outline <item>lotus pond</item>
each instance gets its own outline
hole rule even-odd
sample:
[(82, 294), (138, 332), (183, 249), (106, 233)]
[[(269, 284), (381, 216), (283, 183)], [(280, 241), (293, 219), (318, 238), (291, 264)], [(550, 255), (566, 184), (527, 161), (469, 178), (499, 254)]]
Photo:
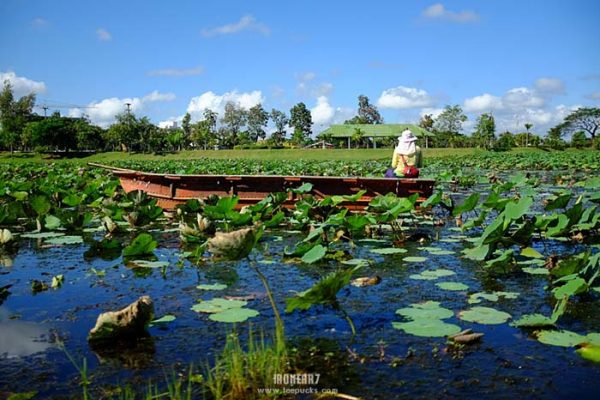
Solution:
[[(220, 392), (210, 385), (210, 372), (232, 336), (245, 351), (256, 340), (273, 343), (279, 314), (285, 331), (286, 364), (278, 372), (319, 375), (318, 383), (310, 386), (364, 399), (486, 397), (597, 398), (596, 384), (600, 375), (600, 173), (600, 151), (532, 160), (526, 155), (509, 163), (494, 155), (469, 160), (468, 168), (460, 168), (459, 159), (434, 160), (423, 170), (425, 176), (439, 179), (435, 194), (417, 209), (414, 198), (378, 197), (365, 213), (353, 213), (337, 205), (351, 197), (334, 196), (317, 202), (310, 195), (310, 185), (296, 188), (304, 197), (293, 210), (280, 207), (285, 194), (274, 194), (257, 205), (236, 212), (236, 197), (190, 202), (175, 212), (165, 212), (142, 193), (123, 193), (116, 180), (102, 170), (70, 163), (5, 165), (0, 173), (0, 397), (15, 398), (135, 398), (130, 389), (144, 399), (151, 384), (159, 395), (170, 391), (174, 382), (183, 381), (192, 398), (249, 398), (278, 397), (259, 393), (256, 387), (243, 387), (232, 397), (226, 383)], [(155, 312), (146, 334), (126, 341), (116, 340), (96, 346), (87, 339), (101, 312), (121, 309), (145, 295), (152, 297)], [(200, 162), (120, 163), (123, 167), (170, 172), (204, 172), (304, 174), (319, 170), (318, 163), (305, 162), (268, 165), (254, 162), (204, 160)], [(328, 175), (378, 175), (385, 163), (328, 163)]]

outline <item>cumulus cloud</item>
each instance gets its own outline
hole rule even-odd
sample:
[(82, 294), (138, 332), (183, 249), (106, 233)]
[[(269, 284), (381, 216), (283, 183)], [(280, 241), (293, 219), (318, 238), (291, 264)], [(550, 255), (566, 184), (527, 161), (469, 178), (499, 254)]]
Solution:
[(46, 86), (44, 82), (35, 81), (25, 77), (17, 76), (15, 72), (11, 71), (6, 72), (0, 72), (0, 85), (4, 86), (3, 85), (4, 81), (8, 81), (12, 86), (14, 97), (20, 97), (32, 93), (32, 92), (38, 94), (46, 92)]
[(517, 109), (528, 108), (534, 108), (543, 107), (545, 102), (544, 99), (532, 90), (524, 87), (509, 89), (505, 95), (504, 95), (502, 100), (503, 104), (509, 108)]
[(192, 68), (185, 68), (181, 69), (173, 68), (157, 70), (149, 71), (147, 76), (158, 76), (177, 77), (181, 77), (199, 75), (204, 72), (204, 68), (201, 66), (197, 66)]
[(330, 123), (333, 118), (335, 114), (334, 108), (330, 105), (327, 96), (320, 96), (317, 100), (317, 105), (310, 110), (312, 118), (313, 123), (317, 125), (326, 124)]
[(436, 108), (426, 107), (421, 109), (420, 113), (420, 117), (424, 117), (426, 115), (430, 115), (434, 119), (438, 117), (444, 110), (443, 108)]
[(485, 94), (466, 99), (464, 102), (464, 108), (463, 106), (465, 112), (487, 112), (502, 109), (502, 100), (498, 97), (485, 93)]
[(100, 28), (96, 30), (96, 34), (99, 41), (108, 41), (112, 40), (112, 35), (108, 31), (103, 28)]
[(164, 94), (154, 91), (144, 97), (122, 98), (115, 97), (104, 99), (98, 102), (92, 102), (88, 104), (86, 108), (71, 108), (69, 111), (69, 116), (74, 117), (80, 117), (84, 115), (88, 116), (92, 123), (103, 127), (107, 127), (115, 121), (115, 116), (126, 111), (126, 104), (129, 104), (131, 112), (136, 113), (140, 113), (151, 103), (156, 102), (171, 101), (175, 98), (175, 94), (167, 93)]
[(235, 90), (231, 92), (227, 92), (221, 95), (216, 94), (211, 91), (206, 92), (198, 96), (191, 99), (187, 109), (191, 116), (201, 120), (204, 110), (209, 109), (218, 113), (222, 116), (225, 106), (228, 102), (232, 102), (247, 110), (256, 105), (265, 102), (261, 91), (254, 91), (247, 93), (239, 93)]
[(563, 81), (559, 79), (555, 78), (547, 78), (543, 77), (535, 81), (534, 86), (535, 90), (543, 94), (565, 94), (565, 86)]
[(264, 24), (259, 22), (251, 15), (245, 15), (237, 22), (213, 28), (201, 30), (202, 36), (207, 37), (212, 37), (222, 35), (227, 35), (236, 34), (245, 31), (257, 32), (266, 36), (270, 34), (270, 28)]
[(422, 13), (423, 17), (430, 19), (439, 19), (446, 20), (459, 23), (477, 22), (480, 18), (478, 14), (472, 11), (468, 10), (459, 11), (459, 12), (448, 10), (445, 7), (442, 3), (436, 3), (426, 8)]
[(382, 108), (401, 109), (405, 109), (427, 107), (434, 105), (435, 101), (425, 90), (400, 86), (389, 89), (383, 91), (377, 102), (377, 105)]

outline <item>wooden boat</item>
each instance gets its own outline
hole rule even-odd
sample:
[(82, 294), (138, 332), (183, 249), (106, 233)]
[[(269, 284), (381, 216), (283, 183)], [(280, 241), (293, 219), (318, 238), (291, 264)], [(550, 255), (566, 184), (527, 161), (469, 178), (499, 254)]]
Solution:
[(211, 195), (226, 196), (238, 195), (239, 200), (237, 206), (239, 208), (257, 203), (271, 193), (280, 192), (288, 192), (288, 197), (283, 206), (292, 207), (301, 196), (289, 190), (297, 188), (306, 183), (313, 184), (310, 194), (319, 199), (334, 195), (352, 195), (362, 190), (367, 191), (355, 202), (345, 202), (340, 204), (350, 209), (363, 210), (375, 196), (391, 193), (403, 198), (418, 193), (420, 203), (432, 194), (435, 181), (427, 179), (397, 178), (399, 179), (348, 177), (314, 176), (241, 175), (213, 175), (167, 174), (152, 173), (120, 168), (90, 162), (89, 165), (109, 170), (120, 179), (121, 185), (126, 192), (139, 190), (158, 200), (158, 205), (166, 209), (172, 209), (190, 199), (204, 199)]

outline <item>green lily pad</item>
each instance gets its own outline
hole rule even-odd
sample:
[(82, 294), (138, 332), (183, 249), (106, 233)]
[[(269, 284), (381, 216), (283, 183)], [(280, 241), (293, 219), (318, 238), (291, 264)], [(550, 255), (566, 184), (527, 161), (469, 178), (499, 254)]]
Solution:
[(433, 252), (442, 250), (441, 248), (435, 247), (418, 247), (417, 249), (422, 251)]
[(426, 319), (422, 318), (417, 320), (406, 322), (392, 322), (393, 328), (401, 330), (409, 334), (422, 337), (443, 337), (458, 333), (462, 330), (458, 325), (450, 324), (438, 319)]
[(137, 260), (133, 260), (128, 263), (133, 264), (134, 267), (145, 268), (161, 268), (169, 266), (169, 262), (163, 261), (159, 261)]
[(400, 248), (396, 248), (392, 247), (390, 248), (379, 248), (370, 250), (372, 253), (384, 255), (397, 254), (406, 253), (407, 251), (406, 249)]
[(230, 308), (220, 312), (212, 313), (208, 318), (213, 321), (230, 323), (241, 322), (245, 321), (250, 318), (258, 316), (259, 312), (253, 309), (241, 308)]
[(549, 273), (548, 269), (540, 267), (525, 267), (521, 269), (524, 272), (533, 275), (549, 275)]
[(229, 300), (222, 298), (213, 298), (213, 299), (200, 302), (191, 307), (191, 310), (198, 312), (211, 313), (215, 313), (223, 311), (228, 309), (235, 308), (239, 308), (243, 307), (247, 305), (247, 301), (239, 300)]
[(439, 255), (437, 256), (446, 255), (451, 255), (455, 254), (455, 252), (450, 250), (436, 250), (438, 251), (433, 251), (429, 253), (432, 255)]
[(34, 233), (26, 233), (21, 235), (22, 238), (40, 239), (53, 238), (64, 236), (65, 236), (65, 233), (57, 232), (38, 232)]
[(455, 291), (464, 291), (469, 289), (469, 286), (459, 282), (440, 282), (435, 285), (444, 290)]
[(551, 318), (537, 313), (535, 314), (528, 314), (521, 317), (520, 319), (516, 320), (509, 325), (521, 328), (532, 328), (554, 326), (556, 322)]
[(157, 319), (152, 320), (149, 325), (150, 326), (152, 327), (153, 326), (165, 324), (169, 323), (175, 320), (177, 318), (173, 315), (171, 315), (167, 314)]
[(439, 302), (432, 301), (428, 301), (424, 303), (411, 304), (410, 307), (402, 308), (395, 311), (396, 313), (405, 317), (413, 320), (422, 319), (443, 319), (452, 317), (454, 315), (453, 311), (439, 306)]
[(520, 293), (513, 292), (509, 292), (497, 291), (495, 292), (482, 292), (474, 293), (469, 296), (468, 303), (471, 304), (475, 304), (479, 303), (483, 300), (486, 300), (494, 302), (498, 301), (500, 297), (507, 299), (514, 299), (518, 297)]
[(224, 284), (220, 284), (216, 283), (218, 284), (201, 284), (195, 287), (198, 289), (205, 290), (222, 290), (228, 287)]
[(530, 259), (526, 260), (517, 262), (517, 264), (521, 265), (525, 265), (542, 266), (545, 264), (545, 260), (541, 259)]
[(420, 280), (435, 280), (439, 278), (435, 276), (434, 276), (419, 274), (411, 274), (409, 277), (409, 279)]
[(405, 262), (411, 262), (409, 263), (416, 262), (423, 262), (427, 260), (428, 259), (427, 257), (413, 256), (407, 256), (409, 257), (404, 257), (403, 260)]
[(353, 259), (341, 261), (341, 263), (345, 265), (358, 266), (365, 266), (369, 265), (370, 261), (366, 259), (355, 258), (357, 259)]
[(46, 240), (45, 243), (55, 245), (59, 245), (78, 244), (83, 243), (83, 238), (80, 236), (70, 236), (66, 235), (68, 236), (63, 236), (51, 238)]
[(317, 244), (311, 249), (302, 256), (301, 260), (306, 263), (313, 263), (321, 259), (325, 256), (327, 252), (327, 248), (319, 244)]
[(522, 249), (520, 253), (521, 256), (529, 258), (533, 258), (540, 259), (545, 257), (540, 253), (534, 249), (530, 247), (529, 247)]
[(600, 345), (588, 344), (584, 345), (575, 351), (583, 358), (596, 363), (600, 363)]
[(466, 321), (478, 323), (483, 324), (500, 324), (504, 323), (511, 318), (511, 315), (505, 312), (499, 311), (495, 309), (487, 307), (473, 307), (470, 309), (459, 312), (459, 318)]
[(444, 238), (439, 240), (440, 242), (449, 243), (459, 243), (461, 240), (458, 238)]
[(558, 331), (550, 330), (545, 330), (540, 332), (537, 336), (538, 341), (542, 343), (557, 346), (568, 347), (572, 347), (578, 344), (582, 343), (586, 341), (586, 337), (571, 331), (562, 330)]

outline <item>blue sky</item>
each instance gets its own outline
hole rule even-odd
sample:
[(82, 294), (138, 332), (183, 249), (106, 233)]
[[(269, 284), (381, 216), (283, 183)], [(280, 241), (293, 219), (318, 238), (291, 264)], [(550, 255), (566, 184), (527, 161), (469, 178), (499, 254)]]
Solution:
[(312, 112), (316, 132), (355, 115), (358, 95), (365, 94), (389, 123), (417, 122), (423, 113), (437, 114), (447, 104), (460, 104), (470, 117), (463, 130), (469, 134), (479, 114), (492, 111), (500, 130), (521, 131), (525, 122), (534, 123), (533, 131), (542, 134), (579, 106), (598, 106), (600, 102), (600, 2), (591, 0), (551, 1), (480, 0), (476, 1), (255, 1), (81, 1), (5, 0), (0, 3), (0, 80), (10, 79), (18, 96), (36, 90), (39, 104), (62, 106), (61, 113), (77, 116), (85, 113), (97, 124), (107, 126), (129, 101), (137, 116), (147, 115), (155, 124), (178, 120), (188, 111), (196, 121), (207, 107), (220, 112), (227, 101), (235, 101), (245, 108), (261, 102), (267, 111), (275, 108), (286, 111), (301, 100)]

